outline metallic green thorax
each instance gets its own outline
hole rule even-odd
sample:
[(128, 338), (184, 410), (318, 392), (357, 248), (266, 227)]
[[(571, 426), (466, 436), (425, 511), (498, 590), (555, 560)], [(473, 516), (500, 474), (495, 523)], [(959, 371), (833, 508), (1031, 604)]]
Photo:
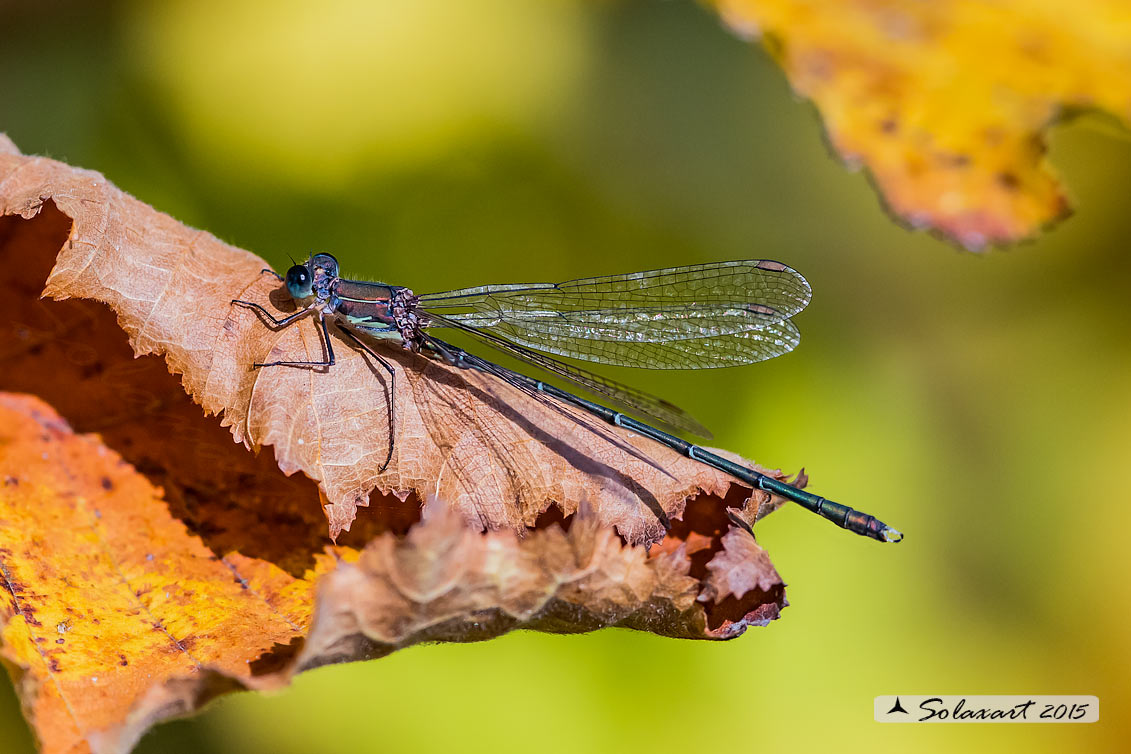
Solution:
[(350, 324), (369, 331), (387, 331), (396, 332), (396, 324), (391, 311), (393, 297), (398, 287), (377, 283), (370, 283), (345, 280), (338, 277), (331, 286), (330, 310), (347, 320)]

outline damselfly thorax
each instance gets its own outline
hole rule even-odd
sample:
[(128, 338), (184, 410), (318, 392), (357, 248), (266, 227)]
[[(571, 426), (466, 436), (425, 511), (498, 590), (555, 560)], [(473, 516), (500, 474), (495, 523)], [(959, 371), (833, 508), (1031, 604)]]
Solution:
[(325, 315), (333, 315), (346, 325), (365, 331), (370, 337), (400, 342), (406, 349), (418, 351), (420, 346), (420, 323), (415, 311), (417, 298), (409, 288), (381, 283), (349, 280), (338, 277), (338, 262), (329, 254), (314, 255), (305, 265), (293, 265), (285, 279), (288, 290), (298, 302)]

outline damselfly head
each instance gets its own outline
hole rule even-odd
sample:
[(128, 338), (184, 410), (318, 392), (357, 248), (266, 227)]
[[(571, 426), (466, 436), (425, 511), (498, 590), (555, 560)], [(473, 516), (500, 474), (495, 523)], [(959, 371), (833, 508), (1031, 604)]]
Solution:
[(327, 294), (328, 286), (338, 275), (338, 263), (335, 257), (325, 253), (313, 254), (305, 264), (296, 264), (289, 269), (285, 278), (285, 283), (288, 291), (297, 301), (316, 295), (323, 299)]
[(285, 284), (288, 291), (293, 298), (297, 300), (306, 299), (313, 295), (313, 285), (314, 279), (310, 269), (305, 265), (300, 265), (296, 264), (287, 271), (285, 278)]

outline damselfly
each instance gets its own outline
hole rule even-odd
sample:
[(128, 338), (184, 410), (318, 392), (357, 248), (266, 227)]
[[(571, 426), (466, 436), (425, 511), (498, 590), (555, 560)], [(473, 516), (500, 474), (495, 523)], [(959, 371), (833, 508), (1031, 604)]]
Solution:
[(386, 340), (457, 367), (488, 373), (535, 397), (548, 397), (657, 442), (764, 491), (789, 499), (854, 533), (889, 542), (901, 541), (902, 535), (876, 518), (774, 479), (621, 412), (504, 367), (439, 339), (433, 333), (438, 327), (461, 331), (483, 344), (576, 385), (609, 404), (667, 429), (709, 438), (709, 432), (686, 412), (662, 399), (554, 358), (558, 356), (607, 364), (662, 369), (697, 369), (748, 364), (786, 354), (798, 344), (799, 333), (790, 319), (808, 305), (812, 292), (805, 278), (784, 264), (767, 260), (730, 261), (575, 280), (561, 283), (487, 285), (419, 296), (402, 286), (340, 278), (338, 261), (330, 254), (316, 254), (303, 264), (296, 264), (279, 278), (300, 309), (279, 320), (260, 304), (237, 299), (231, 303), (251, 308), (280, 328), (308, 315), (317, 316), (325, 344), (326, 360), (257, 362), (254, 367), (333, 367), (335, 359), (328, 321), (348, 340), (374, 358), (390, 375), (390, 441), (384, 469), (392, 458), (395, 429), (395, 369), (367, 341)]

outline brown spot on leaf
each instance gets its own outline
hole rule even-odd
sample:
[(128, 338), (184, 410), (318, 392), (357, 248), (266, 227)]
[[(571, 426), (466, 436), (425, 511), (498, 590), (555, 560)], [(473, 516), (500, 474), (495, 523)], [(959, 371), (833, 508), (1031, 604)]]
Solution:
[(278, 673), (290, 666), (304, 647), (305, 642), (303, 637), (296, 637), (284, 644), (277, 644), (249, 663), (249, 668), (253, 676), (261, 676)]
[(1009, 191), (1015, 191), (1019, 189), (1020, 185), (1020, 180), (1016, 174), (1009, 171), (1002, 171), (997, 174), (997, 181), (1002, 187)]

